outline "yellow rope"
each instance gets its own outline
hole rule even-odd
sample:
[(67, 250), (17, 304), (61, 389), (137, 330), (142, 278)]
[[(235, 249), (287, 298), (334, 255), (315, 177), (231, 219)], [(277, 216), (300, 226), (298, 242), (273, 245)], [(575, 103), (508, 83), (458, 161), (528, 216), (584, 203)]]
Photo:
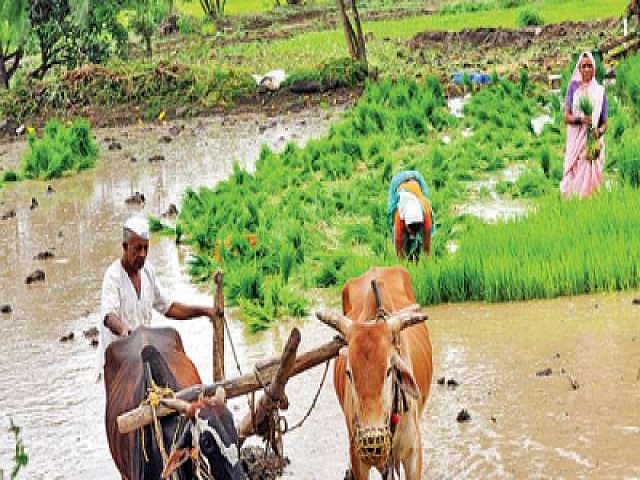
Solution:
[[(141, 406), (147, 405), (151, 407), (153, 419), (152, 423), (157, 444), (158, 444), (163, 460), (163, 466), (166, 467), (168, 460), (168, 456), (165, 447), (159, 420), (157, 414), (157, 408), (160, 404), (160, 400), (164, 398), (175, 398), (175, 393), (170, 387), (159, 387), (152, 378), (150, 380), (151, 384), (147, 389), (147, 396), (140, 405)], [(148, 455), (146, 451), (144, 437), (144, 427), (141, 427), (141, 441), (144, 458), (146, 463), (149, 463)]]

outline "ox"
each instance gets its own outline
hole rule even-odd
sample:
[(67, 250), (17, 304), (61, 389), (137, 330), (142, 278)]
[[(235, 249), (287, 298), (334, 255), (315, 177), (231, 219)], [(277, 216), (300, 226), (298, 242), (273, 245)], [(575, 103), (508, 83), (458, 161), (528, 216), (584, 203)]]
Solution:
[[(422, 463), (422, 449), (419, 423), (429, 393), (432, 377), (432, 348), (427, 327), (424, 323), (427, 317), (418, 310), (407, 270), (401, 267), (378, 268), (374, 267), (363, 275), (349, 280), (342, 291), (343, 315), (324, 311), (317, 314), (319, 319), (340, 332), (348, 344), (340, 353), (334, 365), (334, 387), (344, 414), (349, 437), (351, 471), (355, 480), (368, 479), (371, 468), (375, 468), (386, 478), (392, 478), (399, 473), (401, 464), (408, 480), (421, 479)], [(380, 294), (378, 306), (371, 284), (375, 278)], [(392, 312), (388, 318), (382, 312)]]
[[(104, 375), (106, 394), (106, 429), (111, 454), (123, 480), (155, 480), (172, 475), (179, 480), (196, 479), (234, 480), (246, 478), (239, 457), (239, 447), (238, 438), (231, 414), (224, 404), (223, 390), (219, 389), (214, 398), (202, 400), (192, 403), (176, 400), (163, 400), (166, 405), (180, 412), (183, 416), (173, 415), (160, 419), (160, 428), (164, 446), (160, 447), (151, 425), (125, 435), (119, 433), (116, 420), (119, 415), (139, 406), (147, 396), (148, 376), (145, 372), (146, 364), (155, 384), (161, 387), (169, 387), (174, 391), (202, 383), (195, 366), (186, 355), (178, 332), (171, 328), (151, 328), (140, 326), (128, 337), (112, 343), (107, 349)], [(172, 450), (165, 466), (160, 449)]]

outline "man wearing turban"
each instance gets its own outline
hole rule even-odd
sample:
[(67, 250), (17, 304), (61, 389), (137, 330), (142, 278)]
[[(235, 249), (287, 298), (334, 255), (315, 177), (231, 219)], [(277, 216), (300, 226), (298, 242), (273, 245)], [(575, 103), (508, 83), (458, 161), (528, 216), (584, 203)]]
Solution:
[(147, 220), (143, 217), (135, 216), (126, 221), (123, 228), (122, 256), (108, 267), (103, 280), (101, 302), (101, 315), (99, 325), (100, 343), (99, 341), (100, 367), (104, 366), (106, 348), (115, 339), (129, 335), (133, 329), (141, 325), (150, 325), (153, 309), (170, 318), (182, 320), (203, 316), (213, 319), (214, 309), (210, 307), (190, 306), (173, 300), (157, 279), (153, 268), (146, 260), (149, 243), (149, 229)]

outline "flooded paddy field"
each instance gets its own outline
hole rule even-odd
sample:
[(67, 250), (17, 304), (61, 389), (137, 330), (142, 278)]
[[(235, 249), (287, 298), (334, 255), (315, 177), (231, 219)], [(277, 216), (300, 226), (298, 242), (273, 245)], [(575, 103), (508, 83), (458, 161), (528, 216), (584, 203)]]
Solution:
[[(134, 211), (160, 217), (172, 203), (180, 207), (180, 197), (189, 186), (212, 185), (229, 175), (234, 161), (252, 171), (262, 142), (281, 150), (289, 139), (299, 143), (325, 134), (336, 113), (316, 109), (291, 116), (201, 119), (167, 126), (95, 130), (102, 152), (96, 168), (73, 177), (47, 182), (22, 182), (0, 190), (0, 216), (12, 210), (16, 214), (0, 221), (0, 304), (10, 304), (12, 313), (0, 314), (3, 336), (0, 347), (0, 469), (10, 467), (15, 446), (7, 428), (11, 416), (19, 426), (30, 458), (24, 479), (117, 479), (104, 432), (104, 392), (102, 383), (96, 383), (96, 352), (82, 333), (98, 323), (101, 278), (108, 265), (120, 255), (121, 224)], [(640, 476), (640, 320), (640, 307), (632, 304), (634, 292), (507, 304), (464, 304), (427, 307), (434, 352), (434, 383), (422, 423), (426, 478), (631, 478)], [(300, 479), (342, 479), (347, 466), (347, 437), (340, 410), (333, 391), (330, 371), (315, 409), (303, 427), (285, 437), (285, 452), (291, 461), (284, 477)], [(298, 322), (281, 322), (264, 334), (250, 335), (230, 310), (231, 333), (244, 373), (257, 361), (280, 353), (293, 325), (302, 328), (302, 352), (331, 339), (334, 332), (311, 318)], [(170, 238), (153, 237), (149, 257), (164, 285), (180, 300), (211, 304), (211, 294), (192, 285), (183, 269), (184, 254)], [(156, 325), (172, 325), (180, 331), (186, 350), (206, 382), (211, 379), (211, 327), (207, 319), (179, 322), (156, 319)], [(304, 415), (322, 378), (323, 366), (291, 380), (287, 389), (291, 407), (285, 415), (292, 426)], [(6, 169), (17, 165), (25, 143), (0, 145), (0, 164)], [(248, 405), (244, 398), (230, 403), (237, 421), (244, 416)], [(24, 280), (38, 268), (45, 272), (45, 281), (26, 285)], [(138, 192), (146, 197), (144, 205), (124, 202)], [(227, 349), (227, 374), (236, 374), (231, 351)], [(471, 418), (462, 424), (455, 418), (465, 408)], [(48, 251), (54, 256), (45, 260), (33, 258)], [(73, 339), (62, 343), (59, 339), (74, 331)], [(340, 297), (337, 292), (323, 299)]]

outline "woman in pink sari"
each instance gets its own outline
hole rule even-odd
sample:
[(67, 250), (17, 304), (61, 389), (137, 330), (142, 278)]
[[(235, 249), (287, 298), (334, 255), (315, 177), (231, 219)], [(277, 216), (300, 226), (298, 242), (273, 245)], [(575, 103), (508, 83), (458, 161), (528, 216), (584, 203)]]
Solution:
[[(582, 198), (587, 197), (599, 188), (601, 182), (605, 156), (603, 137), (607, 127), (608, 109), (607, 97), (603, 86), (598, 83), (595, 77), (595, 62), (591, 52), (583, 52), (579, 57), (568, 87), (565, 103), (565, 122), (567, 126), (567, 137), (564, 161), (564, 175), (559, 187), (564, 199), (576, 194)], [(591, 116), (586, 116), (580, 107), (580, 103), (583, 97), (588, 97), (593, 108)], [(597, 148), (592, 159), (588, 152), (588, 135), (589, 129), (596, 140)]]

